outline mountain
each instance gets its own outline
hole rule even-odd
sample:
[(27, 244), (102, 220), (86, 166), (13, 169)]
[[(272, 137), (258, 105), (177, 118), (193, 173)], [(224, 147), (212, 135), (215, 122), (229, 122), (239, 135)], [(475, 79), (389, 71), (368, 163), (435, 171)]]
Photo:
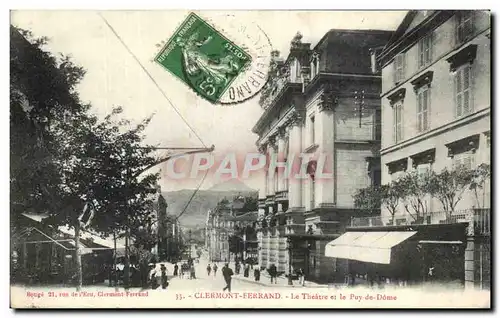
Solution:
[(241, 181), (237, 179), (230, 179), (226, 181), (215, 185), (210, 188), (209, 191), (221, 191), (240, 192), (256, 192), (257, 190), (251, 188)]
[[(179, 221), (183, 228), (198, 229), (204, 228), (208, 210), (213, 209), (219, 201), (225, 198), (230, 201), (237, 195), (248, 196), (257, 196), (259, 192), (250, 188), (240, 181), (235, 182), (231, 180), (218, 184), (207, 190), (199, 190), (195, 195), (183, 214), (180, 216)], [(177, 215), (181, 214), (195, 191), (194, 189), (183, 189), (185, 190), (171, 191), (162, 193), (168, 205), (167, 212), (172, 215)]]

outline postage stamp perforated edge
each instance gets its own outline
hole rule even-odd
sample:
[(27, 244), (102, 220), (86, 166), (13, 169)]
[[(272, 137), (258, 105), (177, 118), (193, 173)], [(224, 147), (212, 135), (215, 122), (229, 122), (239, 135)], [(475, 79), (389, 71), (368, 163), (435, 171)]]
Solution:
[[(187, 14), (187, 15), (182, 21), (169, 38), (165, 45), (162, 45), (151, 61), (159, 65), (162, 69), (166, 70), (178, 81), (189, 87), (192, 92), (193, 92), (201, 98), (215, 105), (222, 106), (228, 106), (244, 102), (245, 100), (229, 104), (225, 103), (224, 104), (220, 103), (220, 97), (222, 97), (236, 79), (244, 74), (245, 70), (252, 64), (252, 56), (245, 50), (246, 46), (241, 44), (231, 36), (223, 33), (218, 29), (225, 30), (222, 28), (218, 28), (215, 22), (211, 19), (202, 16), (192, 11)], [(240, 49), (248, 58), (248, 62), (242, 66), (237, 76), (234, 77), (225, 87), (224, 91), (220, 95), (218, 99), (214, 102), (207, 99), (198, 92), (188, 83), (182, 80), (167, 67), (157, 60), (171, 44), (175, 40), (175, 36), (189, 21), (191, 17), (193, 17), (200, 21), (206, 26), (214, 32), (216, 32), (219, 36)]]

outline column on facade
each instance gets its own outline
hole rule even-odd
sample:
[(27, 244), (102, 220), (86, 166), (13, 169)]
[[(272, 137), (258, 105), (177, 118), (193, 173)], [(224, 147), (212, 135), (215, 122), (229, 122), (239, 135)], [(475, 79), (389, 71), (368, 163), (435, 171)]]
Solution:
[[(261, 176), (261, 185), (259, 191), (259, 196), (258, 217), (260, 221), (265, 215), (265, 206), (262, 205), (263, 202), (265, 202), (267, 194), (267, 175), (265, 171)], [(257, 234), (258, 240), (258, 261), (260, 265), (264, 261), (262, 256), (265, 251), (265, 244), (263, 240), (263, 232), (262, 234), (263, 228), (262, 230), (261, 226)], [(260, 154), (265, 156), (267, 152), (266, 145), (262, 144), (259, 148)]]
[(334, 157), (334, 111), (335, 103), (328, 101), (321, 101), (318, 107), (317, 121), (319, 133), (319, 149), (315, 181), (315, 196), (314, 201), (318, 204), (335, 204), (334, 191), (335, 184), (333, 175), (335, 166)]
[[(275, 194), (275, 185), (274, 187), (275, 181), (275, 171), (271, 171), (269, 168), (268, 173), (268, 191), (267, 195), (270, 196)], [(267, 148), (268, 158), (269, 160), (273, 160), (274, 156), (276, 156), (276, 140), (274, 136), (269, 137), (269, 143)], [(270, 166), (268, 163), (268, 167)]]
[(289, 141), (288, 162), (290, 166), (289, 193), (289, 208), (292, 210), (297, 210), (303, 208), (302, 195), (302, 180), (297, 178), (295, 175), (299, 173), (301, 165), (300, 155), (302, 151), (302, 141), (303, 119), (295, 113), (291, 119), (291, 123), (289, 135)]
[[(279, 129), (277, 143), (278, 147), (277, 156), (277, 162), (282, 163), (286, 162), (285, 157), (286, 152), (285, 148), (286, 144), (286, 131), (284, 127)], [(286, 186), (285, 182), (286, 180), (285, 169), (279, 166), (277, 175), (278, 179), (277, 181), (278, 185), (277, 192), (281, 192), (286, 190)], [(281, 201), (278, 204), (278, 212), (284, 212), (283, 207)]]

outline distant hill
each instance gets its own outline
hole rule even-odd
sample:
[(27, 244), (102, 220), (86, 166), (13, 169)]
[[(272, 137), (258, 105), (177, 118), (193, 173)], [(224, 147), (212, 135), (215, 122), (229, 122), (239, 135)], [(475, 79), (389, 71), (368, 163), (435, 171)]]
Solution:
[(257, 190), (251, 188), (241, 181), (237, 179), (230, 179), (226, 181), (215, 185), (210, 188), (209, 191), (221, 191), (240, 192), (257, 192)]
[[(194, 197), (184, 213), (179, 219), (180, 223), (183, 228), (199, 229), (204, 228), (208, 210), (214, 208), (219, 201), (225, 198), (231, 201), (236, 195), (249, 196), (258, 196), (257, 190), (250, 188), (240, 181), (235, 182), (231, 180), (214, 186), (208, 190), (199, 190)], [(168, 204), (167, 212), (172, 215), (179, 215), (185, 207), (195, 190), (193, 189), (186, 189), (176, 191), (162, 192), (162, 193)]]

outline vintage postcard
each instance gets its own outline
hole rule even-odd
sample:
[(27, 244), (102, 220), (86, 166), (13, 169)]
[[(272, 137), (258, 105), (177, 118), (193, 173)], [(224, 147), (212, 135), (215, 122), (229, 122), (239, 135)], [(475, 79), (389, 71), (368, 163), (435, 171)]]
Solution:
[(19, 308), (490, 308), (491, 272), (491, 15), (489, 11), (434, 10), (390, 11), (41, 11), (10, 11), (10, 307)]

